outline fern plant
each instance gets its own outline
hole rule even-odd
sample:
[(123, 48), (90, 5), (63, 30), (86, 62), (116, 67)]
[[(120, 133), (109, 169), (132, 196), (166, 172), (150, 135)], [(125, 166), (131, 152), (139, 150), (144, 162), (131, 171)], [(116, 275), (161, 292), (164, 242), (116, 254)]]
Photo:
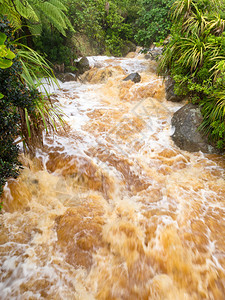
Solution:
[(54, 26), (58, 31), (64, 35), (66, 34), (65, 32), (69, 27), (73, 32), (73, 28), (70, 22), (65, 13), (67, 9), (63, 3), (59, 0), (48, 0), (44, 1), (34, 0), (0, 0), (0, 10), (3, 15), (7, 15), (7, 17), (12, 24), (16, 28), (21, 28), (23, 24), (23, 20), (27, 20), (27, 24), (32, 34), (40, 34), (42, 30), (42, 26), (43, 22), (48, 25)]
[[(69, 19), (65, 16), (66, 8), (61, 0), (49, 0), (45, 1), (29, 0), (0, 0), (0, 8), (2, 13), (7, 13), (7, 17), (11, 22), (15, 32), (20, 28), (28, 29), (28, 37), (33, 32), (39, 33), (42, 29), (43, 24), (50, 24), (58, 29), (61, 33), (65, 35), (65, 30), (69, 27), (72, 29)], [(37, 89), (42, 83), (39, 77), (44, 77), (48, 80), (50, 84), (54, 83), (58, 84), (53, 72), (49, 65), (43, 57), (30, 47), (20, 42), (22, 38), (21, 36), (20, 38), (11, 43), (17, 46), (17, 55), (23, 70), (20, 74), (21, 81), (25, 83), (31, 89)], [(36, 116), (40, 119), (42, 119), (46, 129), (47, 129), (46, 123), (51, 124), (53, 128), (56, 128), (56, 123), (55, 116), (61, 124), (62, 123), (61, 112), (57, 113), (60, 109), (52, 107), (50, 102), (46, 100), (43, 96), (40, 96), (34, 99), (36, 107)], [(28, 121), (32, 119), (29, 115), (29, 111), (24, 110), (21, 114), (26, 120), (27, 128), (23, 128), (29, 135), (24, 134), (24, 136), (31, 137), (30, 128), (31, 126)], [(47, 90), (44, 91), (47, 95)], [(8, 26), (12, 26), (9, 23)], [(35, 121), (33, 118), (33, 124)]]

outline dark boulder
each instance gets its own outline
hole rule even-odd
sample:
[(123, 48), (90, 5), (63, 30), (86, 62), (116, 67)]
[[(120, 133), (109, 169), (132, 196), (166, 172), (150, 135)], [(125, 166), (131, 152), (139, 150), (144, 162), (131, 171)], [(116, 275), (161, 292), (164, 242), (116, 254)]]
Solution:
[(127, 54), (131, 52), (135, 52), (136, 50), (136, 45), (133, 43), (129, 41), (127, 41), (124, 45), (124, 46), (121, 51), (122, 52), (122, 56), (126, 56)]
[(77, 76), (75, 74), (71, 73), (58, 73), (60, 74), (56, 74), (56, 78), (63, 82), (64, 84), (64, 82), (75, 81), (77, 80)]
[(123, 81), (127, 81), (130, 80), (134, 82), (135, 83), (137, 83), (141, 81), (141, 76), (136, 72), (137, 73), (132, 73), (126, 77)]
[(152, 56), (149, 54), (145, 54), (144, 58), (147, 60), (152, 60)]
[(77, 71), (80, 75), (84, 73), (90, 69), (90, 65), (88, 60), (87, 57), (82, 57), (77, 63), (76, 61), (76, 65), (75, 65), (78, 71)]
[(165, 82), (166, 99), (169, 101), (176, 102), (181, 102), (184, 98), (184, 96), (179, 96), (174, 93), (174, 89), (175, 81), (170, 77), (168, 77)]
[(191, 104), (187, 104), (174, 113), (171, 123), (175, 127), (175, 131), (172, 138), (176, 145), (182, 149), (190, 152), (194, 152), (201, 151), (205, 153), (219, 153), (218, 149), (213, 146), (209, 144), (207, 137), (202, 134), (198, 129), (203, 119), (200, 109), (198, 106)]

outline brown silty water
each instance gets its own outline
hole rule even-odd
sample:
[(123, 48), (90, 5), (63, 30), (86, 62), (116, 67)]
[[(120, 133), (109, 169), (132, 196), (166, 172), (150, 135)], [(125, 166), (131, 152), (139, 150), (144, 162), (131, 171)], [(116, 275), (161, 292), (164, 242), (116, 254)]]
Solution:
[[(9, 181), (5, 188), (3, 199), (4, 205), (0, 220), (0, 299), (7, 299), (186, 299), (225, 299), (225, 202), (224, 159), (219, 156), (185, 152), (175, 146), (170, 137), (173, 130), (170, 125), (171, 115), (183, 104), (166, 103), (163, 82), (155, 73), (155, 62), (144, 60), (141, 55), (132, 55), (136, 57), (123, 59), (90, 57), (93, 68), (82, 76), (83, 83), (73, 82), (63, 84), (62, 89), (55, 92), (55, 96), (67, 116), (68, 129), (53, 135), (45, 135), (45, 149), (38, 149), (36, 157), (32, 161), (25, 157), (21, 157), (25, 166), (18, 179)], [(142, 78), (140, 83), (122, 81), (128, 72), (138, 71)]]

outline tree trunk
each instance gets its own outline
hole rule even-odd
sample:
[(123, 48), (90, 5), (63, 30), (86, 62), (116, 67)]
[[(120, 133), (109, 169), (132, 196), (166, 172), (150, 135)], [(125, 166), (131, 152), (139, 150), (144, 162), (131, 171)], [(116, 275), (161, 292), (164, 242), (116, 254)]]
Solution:
[(25, 34), (26, 42), (27, 46), (30, 48), (34, 49), (34, 47), (33, 38), (30, 30), (26, 20), (23, 18), (22, 22), (23, 26), (22, 26), (24, 34)]

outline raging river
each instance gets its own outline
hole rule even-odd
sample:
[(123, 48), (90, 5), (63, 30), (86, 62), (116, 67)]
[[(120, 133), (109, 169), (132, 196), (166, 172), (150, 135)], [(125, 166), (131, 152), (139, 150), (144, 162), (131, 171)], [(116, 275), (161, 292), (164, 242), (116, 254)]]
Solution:
[[(66, 130), (60, 129), (54, 134), (49, 133), (44, 135), (44, 148), (37, 150), (36, 157), (31, 159), (21, 154), (21, 159), (25, 167), (17, 179), (9, 180), (4, 190), (3, 207), (0, 217), (0, 299), (4, 300), (21, 299), (75, 299), (80, 300), (103, 299), (116, 300), (159, 299), (166, 300), (225, 299), (225, 180), (224, 176), (225, 162), (222, 156), (205, 154), (201, 152), (191, 153), (183, 151), (176, 147), (170, 137), (173, 131), (170, 124), (172, 114), (184, 104), (170, 103), (165, 100), (164, 82), (156, 75), (156, 62), (144, 59), (143, 55), (132, 53), (127, 58), (89, 57), (92, 68), (81, 76), (81, 80), (64, 83), (52, 96), (64, 111), (67, 124)], [(140, 84), (122, 80), (131, 72), (139, 72), (142, 78)]]

